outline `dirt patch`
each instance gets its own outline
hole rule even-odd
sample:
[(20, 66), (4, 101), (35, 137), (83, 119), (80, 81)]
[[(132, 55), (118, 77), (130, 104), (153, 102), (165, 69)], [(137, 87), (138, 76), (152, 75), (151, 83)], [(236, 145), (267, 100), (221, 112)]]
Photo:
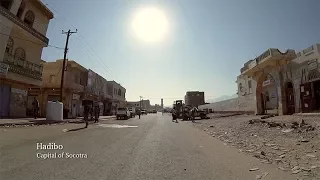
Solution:
[(263, 116), (242, 115), (231, 113), (229, 114), (210, 114), (211, 119), (198, 121), (195, 123), (186, 122), (206, 132), (211, 136), (218, 138), (231, 146), (238, 148), (242, 152), (249, 154), (261, 160), (262, 163), (268, 163), (277, 165), (281, 171), (290, 171), (291, 173), (300, 175), (305, 179), (313, 179), (320, 178), (320, 117), (280, 116), (261, 118)]

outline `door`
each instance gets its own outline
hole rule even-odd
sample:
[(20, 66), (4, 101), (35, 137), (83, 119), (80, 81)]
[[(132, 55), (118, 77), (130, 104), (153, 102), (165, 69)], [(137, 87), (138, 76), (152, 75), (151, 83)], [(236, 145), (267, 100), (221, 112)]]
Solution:
[(72, 117), (77, 117), (77, 101), (76, 100), (72, 100)]
[(286, 95), (287, 99), (286, 97), (287, 109), (287, 114), (290, 115), (294, 114), (295, 110), (295, 104), (294, 95), (294, 91), (293, 86), (291, 82), (288, 82), (286, 85)]
[(9, 115), (10, 96), (10, 86), (8, 85), (0, 85), (0, 117), (8, 117)]
[(301, 85), (300, 88), (301, 106), (302, 110), (303, 113), (307, 113), (312, 111), (312, 98), (311, 83), (308, 83)]

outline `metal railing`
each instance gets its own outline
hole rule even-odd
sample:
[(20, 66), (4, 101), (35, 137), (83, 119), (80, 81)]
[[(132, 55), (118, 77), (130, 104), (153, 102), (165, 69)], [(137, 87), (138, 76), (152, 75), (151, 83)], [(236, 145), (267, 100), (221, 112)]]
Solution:
[[(13, 56), (13, 55), (6, 53), (5, 52), (3, 62), (9, 65), (9, 69), (8, 71), (36, 79), (41, 80), (42, 80), (42, 76), (43, 66), (38, 64), (33, 63)], [(39, 62), (40, 64), (40, 61)]]

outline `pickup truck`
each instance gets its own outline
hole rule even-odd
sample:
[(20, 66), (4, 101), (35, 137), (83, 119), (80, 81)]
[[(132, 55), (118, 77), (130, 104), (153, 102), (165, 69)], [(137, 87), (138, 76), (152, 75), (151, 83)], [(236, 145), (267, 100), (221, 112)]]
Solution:
[(130, 108), (132, 107), (128, 108), (130, 112), (130, 116), (131, 118), (136, 116), (136, 113), (135, 108)]
[(129, 118), (131, 115), (130, 110), (129, 112), (128, 108), (118, 108), (116, 116), (118, 120), (119, 119), (124, 118), (125, 119), (129, 119)]

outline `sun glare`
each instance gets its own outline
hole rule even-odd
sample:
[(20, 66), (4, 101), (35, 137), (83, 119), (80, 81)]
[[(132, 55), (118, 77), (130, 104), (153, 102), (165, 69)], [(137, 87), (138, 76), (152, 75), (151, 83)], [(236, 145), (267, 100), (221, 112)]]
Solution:
[(154, 8), (145, 8), (137, 11), (134, 15), (133, 21), (132, 22), (132, 26), (134, 34), (140, 39), (147, 42), (156, 42), (161, 41), (164, 39), (168, 32), (168, 22), (166, 17), (164, 13), (158, 9)]

